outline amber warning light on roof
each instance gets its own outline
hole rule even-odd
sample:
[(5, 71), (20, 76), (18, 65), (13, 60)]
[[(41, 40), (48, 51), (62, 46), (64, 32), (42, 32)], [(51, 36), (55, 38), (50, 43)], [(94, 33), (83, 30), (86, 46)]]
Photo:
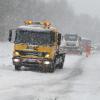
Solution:
[(45, 20), (45, 21), (38, 22), (34, 22), (31, 20), (28, 20), (24, 21), (25, 25), (33, 25), (34, 24), (39, 25), (43, 25), (44, 28), (50, 28), (51, 24), (51, 22)]
[(33, 21), (31, 20), (28, 20), (24, 21), (24, 24), (27, 25), (32, 25), (33, 23)]

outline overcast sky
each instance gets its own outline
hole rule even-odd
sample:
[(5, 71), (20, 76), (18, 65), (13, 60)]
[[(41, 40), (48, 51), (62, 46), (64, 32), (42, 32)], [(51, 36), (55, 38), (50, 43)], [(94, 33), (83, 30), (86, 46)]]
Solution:
[(74, 9), (77, 14), (84, 13), (88, 14), (94, 17), (99, 17), (100, 19), (100, 0), (68, 0), (71, 5), (72, 5)]

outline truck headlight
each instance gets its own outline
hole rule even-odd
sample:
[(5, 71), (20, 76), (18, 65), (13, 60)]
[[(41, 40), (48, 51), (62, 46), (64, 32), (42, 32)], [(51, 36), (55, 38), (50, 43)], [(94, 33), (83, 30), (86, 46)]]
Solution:
[(19, 53), (19, 52), (16, 51), (15, 54), (17, 56), (21, 55)]
[(13, 61), (16, 62), (20, 62), (20, 59), (16, 58), (14, 58)]
[(49, 65), (50, 63), (50, 61), (44, 61), (44, 64)]
[(48, 58), (51, 56), (48, 54), (46, 54), (45, 57)]

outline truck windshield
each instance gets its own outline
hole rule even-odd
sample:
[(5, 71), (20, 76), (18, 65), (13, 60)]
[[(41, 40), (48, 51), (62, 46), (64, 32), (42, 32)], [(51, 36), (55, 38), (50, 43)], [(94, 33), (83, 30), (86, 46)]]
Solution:
[(51, 44), (55, 41), (54, 37), (55, 37), (53, 32), (47, 31), (40, 32), (32, 31), (27, 30), (29, 31), (25, 30), (17, 30), (16, 33), (15, 43), (26, 43), (36, 45), (44, 45)]
[(77, 35), (66, 35), (65, 38), (66, 41), (77, 41)]

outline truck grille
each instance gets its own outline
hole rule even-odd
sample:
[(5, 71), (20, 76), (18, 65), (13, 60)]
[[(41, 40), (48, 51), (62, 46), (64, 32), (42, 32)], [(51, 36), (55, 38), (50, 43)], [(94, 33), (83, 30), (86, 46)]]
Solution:
[(37, 56), (42, 57), (46, 55), (46, 53), (44, 52), (39, 52), (33, 51), (35, 52), (29, 51), (19, 51), (21, 52), (17, 51), (21, 54), (19, 55), (26, 56), (28, 55), (33, 56)]
[(71, 43), (67, 43), (67, 46), (76, 46), (76, 44)]
[(35, 62), (22, 62), (25, 64), (31, 64), (36, 65), (40, 63)]

